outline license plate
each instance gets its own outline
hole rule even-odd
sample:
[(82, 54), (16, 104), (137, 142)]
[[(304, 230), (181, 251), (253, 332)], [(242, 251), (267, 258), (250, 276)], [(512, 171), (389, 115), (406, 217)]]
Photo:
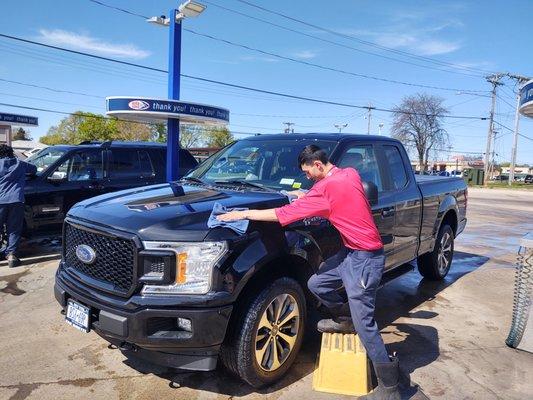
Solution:
[(68, 300), (67, 310), (66, 315), (66, 322), (75, 328), (83, 332), (89, 332), (90, 328), (89, 329), (90, 308), (72, 300)]

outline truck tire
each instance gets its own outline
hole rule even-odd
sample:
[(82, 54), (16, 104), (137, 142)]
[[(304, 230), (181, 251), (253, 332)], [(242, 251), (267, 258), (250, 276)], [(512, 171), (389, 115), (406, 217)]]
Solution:
[(450, 225), (444, 224), (440, 228), (433, 251), (422, 255), (417, 259), (418, 269), (422, 276), (431, 280), (442, 280), (448, 273), (453, 260), (454, 246), (454, 233)]
[(294, 279), (283, 277), (272, 282), (240, 307), (234, 311), (238, 317), (230, 328), (227, 339), (222, 346), (220, 356), (221, 360), (229, 371), (252, 386), (256, 388), (271, 384), (284, 376), (293, 363), (301, 346), (306, 320), (306, 302), (302, 288)]

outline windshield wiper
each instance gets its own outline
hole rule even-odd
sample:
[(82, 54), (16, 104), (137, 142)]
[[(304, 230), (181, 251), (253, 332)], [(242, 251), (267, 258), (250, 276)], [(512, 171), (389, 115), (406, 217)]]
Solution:
[(261, 184), (244, 180), (240, 180), (236, 179), (238, 180), (221, 180), (215, 181), (215, 184), (238, 184), (255, 188), (258, 188), (265, 191), (272, 192), (277, 192), (276, 190), (268, 187)]
[(194, 177), (184, 176), (186, 177), (183, 177), (179, 180), (184, 181), (182, 180), (189, 181), (204, 184), (206, 184), (207, 183), (198, 178)]

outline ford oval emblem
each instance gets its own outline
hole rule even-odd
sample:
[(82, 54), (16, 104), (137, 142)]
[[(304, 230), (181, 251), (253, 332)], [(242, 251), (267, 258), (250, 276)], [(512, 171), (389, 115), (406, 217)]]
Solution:
[(128, 103), (128, 107), (131, 109), (136, 110), (145, 110), (149, 108), (150, 108), (150, 104), (148, 102), (140, 100), (133, 100)]
[(92, 264), (96, 259), (96, 253), (94, 249), (87, 245), (81, 244), (83, 245), (78, 245), (76, 248), (76, 255), (79, 260), (86, 264)]

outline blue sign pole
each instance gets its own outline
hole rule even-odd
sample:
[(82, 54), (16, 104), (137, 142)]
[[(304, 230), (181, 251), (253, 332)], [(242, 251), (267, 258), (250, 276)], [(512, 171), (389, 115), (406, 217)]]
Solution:
[[(180, 77), (181, 55), (181, 36), (182, 28), (181, 21), (176, 21), (176, 16), (179, 10), (173, 9), (169, 13), (170, 22), (169, 27), (169, 57), (168, 80), (168, 98), (174, 100), (179, 100), (180, 96)], [(167, 159), (166, 176), (168, 182), (174, 181), (178, 179), (179, 171), (179, 119), (169, 118), (167, 125)]]

